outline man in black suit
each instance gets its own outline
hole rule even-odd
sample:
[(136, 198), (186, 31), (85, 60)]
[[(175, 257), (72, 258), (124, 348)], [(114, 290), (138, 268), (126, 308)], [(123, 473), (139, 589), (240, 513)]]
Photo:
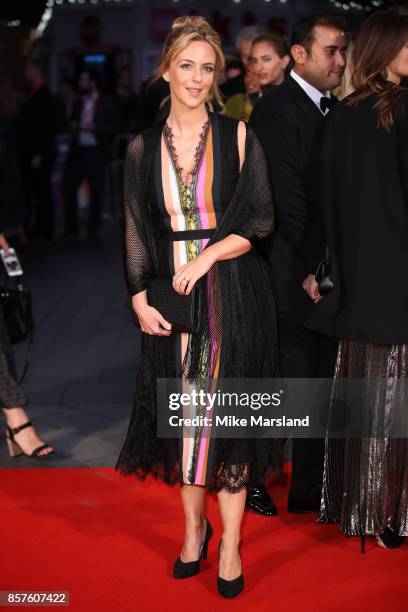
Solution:
[(84, 178), (88, 178), (90, 189), (90, 213), (88, 223), (88, 238), (97, 238), (101, 215), (101, 204), (104, 185), (105, 165), (111, 154), (113, 137), (116, 131), (117, 123), (114, 102), (111, 98), (102, 94), (100, 90), (100, 79), (98, 73), (90, 69), (85, 69), (79, 74), (78, 86), (80, 97), (75, 104), (71, 119), (72, 142), (65, 169), (64, 176), (65, 236), (74, 236), (79, 234), (77, 192)]
[(55, 101), (48, 88), (41, 62), (35, 59), (29, 59), (26, 65), (25, 76), (30, 89), (30, 94), (22, 109), (20, 123), (23, 176), (28, 200), (29, 222), (29, 233), (34, 237), (42, 239), (52, 239), (54, 220), (53, 202), (51, 192), (51, 176), (55, 154), (56, 123), (55, 118)]
[[(245, 26), (238, 34), (235, 40), (235, 46), (243, 66), (246, 69), (249, 65), (250, 54), (253, 40), (265, 32), (258, 26)], [(225, 100), (237, 94), (246, 92), (244, 77), (244, 70), (242, 73), (232, 78), (228, 79), (220, 85), (220, 90)]]
[[(331, 93), (341, 82), (346, 62), (347, 38), (345, 21), (339, 17), (310, 16), (299, 21), (293, 31), (291, 39), (292, 71), (286, 81), (261, 99), (254, 109), (250, 121), (264, 148), (268, 163), (277, 216), (276, 230), (269, 243), (269, 259), (277, 296), (281, 371), (283, 378), (332, 378), (338, 345), (332, 340), (302, 326), (313, 303), (302, 288), (313, 282), (318, 260), (322, 259), (321, 246), (311, 239), (313, 211), (315, 201), (314, 190), (318, 189), (319, 178), (316, 166), (319, 155), (319, 141), (325, 116), (336, 100)], [(320, 439), (292, 439), (292, 482), (288, 502), (288, 511), (300, 513), (318, 511), (322, 482), (324, 441)]]

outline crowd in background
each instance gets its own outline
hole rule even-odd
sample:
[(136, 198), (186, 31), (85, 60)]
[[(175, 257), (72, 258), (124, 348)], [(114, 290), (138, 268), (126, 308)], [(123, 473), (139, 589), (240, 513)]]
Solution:
[[(0, 76), (0, 157), (1, 197), (5, 229), (17, 246), (23, 246), (29, 241), (47, 241), (57, 236), (74, 237), (80, 235), (78, 208), (88, 207), (86, 231), (90, 239), (98, 238), (103, 212), (120, 217), (123, 164), (127, 144), (133, 136), (151, 125), (168, 111), (169, 86), (164, 79), (147, 78), (141, 85), (139, 92), (133, 90), (129, 68), (123, 68), (117, 73), (114, 91), (105, 91), (101, 77), (96, 69), (85, 67), (79, 73), (76, 80), (61, 76), (58, 94), (54, 96), (48, 87), (46, 65), (39, 60), (28, 59), (25, 68), (25, 91), (17, 91), (8, 75), (3, 72)], [(231, 117), (248, 121), (255, 104), (266, 92), (282, 83), (290, 67), (290, 56), (287, 43), (280, 34), (264, 32), (257, 26), (243, 28), (236, 38), (237, 56), (228, 55), (220, 86), (225, 107), (212, 109)], [(80, 187), (87, 178), (87, 186), (81, 197)]]
[[(0, 108), (0, 135), (1, 197), (5, 227), (13, 234), (18, 247), (30, 240), (50, 240), (59, 232), (68, 237), (79, 233), (77, 191), (85, 177), (89, 181), (89, 209), (88, 234), (90, 238), (97, 236), (101, 217), (101, 206), (106, 184), (105, 177), (108, 164), (123, 156), (126, 146), (118, 147), (118, 142), (142, 129), (139, 97), (131, 90), (128, 70), (124, 69), (117, 76), (117, 85), (114, 92), (104, 93), (99, 73), (91, 69), (81, 71), (76, 81), (62, 79), (58, 95), (53, 95), (49, 90), (43, 63), (28, 59), (25, 70), (26, 92), (17, 92), (6, 74), (1, 75)], [(59, 203), (61, 209), (60, 224), (56, 216)]]

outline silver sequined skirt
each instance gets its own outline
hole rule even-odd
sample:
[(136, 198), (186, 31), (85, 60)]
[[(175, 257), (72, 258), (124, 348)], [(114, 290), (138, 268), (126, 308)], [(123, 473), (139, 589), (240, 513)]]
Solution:
[[(377, 437), (341, 439), (326, 438), (322, 497), (318, 521), (324, 523), (339, 522), (342, 533), (349, 535), (377, 535), (387, 527), (399, 535), (408, 536), (408, 440), (403, 437)], [(408, 345), (384, 345), (348, 340), (340, 341), (332, 395), (332, 404), (336, 402), (336, 393), (345, 379), (369, 379), (370, 396), (363, 399), (370, 423), (378, 423), (387, 420), (406, 418), (408, 409), (408, 393), (401, 395), (401, 387), (397, 382), (408, 378)], [(384, 380), (387, 381), (387, 396), (395, 396), (397, 400), (386, 404), (383, 392)]]

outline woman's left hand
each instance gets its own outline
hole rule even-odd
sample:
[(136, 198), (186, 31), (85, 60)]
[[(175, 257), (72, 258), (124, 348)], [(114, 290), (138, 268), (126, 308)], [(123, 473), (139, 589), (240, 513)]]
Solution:
[(178, 294), (185, 295), (189, 295), (197, 281), (207, 273), (216, 261), (209, 248), (208, 250), (205, 250), (192, 261), (180, 267), (179, 269), (173, 277), (173, 287)]

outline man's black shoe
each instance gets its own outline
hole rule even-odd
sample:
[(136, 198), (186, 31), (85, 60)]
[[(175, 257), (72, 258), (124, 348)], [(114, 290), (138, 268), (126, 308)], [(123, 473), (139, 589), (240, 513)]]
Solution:
[(293, 513), (300, 514), (317, 513), (320, 509), (320, 497), (316, 497), (294, 498), (288, 498), (288, 512)]
[(257, 487), (248, 487), (247, 492), (246, 507), (264, 516), (275, 516), (278, 512), (276, 507), (271, 497), (266, 489), (264, 485), (261, 485)]

